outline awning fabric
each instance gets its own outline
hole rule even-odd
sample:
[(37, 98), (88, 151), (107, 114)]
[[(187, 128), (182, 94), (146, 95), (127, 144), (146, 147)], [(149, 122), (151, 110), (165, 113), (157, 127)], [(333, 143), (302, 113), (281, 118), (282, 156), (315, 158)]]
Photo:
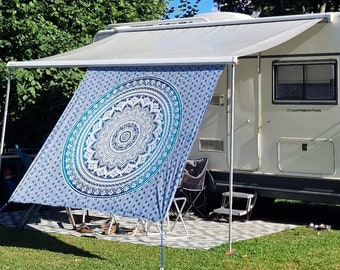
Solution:
[(152, 221), (163, 221), (175, 191), (192, 144), (224, 66), (187, 66), (91, 68), (86, 74), (77, 91), (19, 185), (11, 196), (9, 201), (94, 210), (117, 215), (146, 219)]
[(237, 57), (254, 54), (276, 46), (298, 35), (322, 20), (323, 18), (318, 17), (313, 19), (305, 19), (281, 21), (263, 21), (257, 24), (255, 20), (246, 23), (210, 22), (190, 25), (192, 27), (174, 28), (175, 27), (138, 30), (120, 31), (109, 37), (84, 47), (65, 53), (37, 60), (18, 62), (9, 62), (7, 66), (11, 68), (23, 67), (27, 68), (42, 67), (81, 67), (137, 65), (196, 64), (229, 63), (237, 61)]

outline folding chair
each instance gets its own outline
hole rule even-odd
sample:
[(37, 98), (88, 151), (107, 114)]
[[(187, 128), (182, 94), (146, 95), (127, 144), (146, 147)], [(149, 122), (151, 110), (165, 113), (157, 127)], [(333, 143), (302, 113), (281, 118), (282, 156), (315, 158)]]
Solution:
[[(19, 226), (20, 229), (23, 229), (32, 217), (40, 210), (41, 206), (42, 205), (35, 204), (31, 204), (31, 206), (30, 207), (21, 220)], [(22, 151), (18, 144), (15, 144), (15, 147), (18, 153), (19, 157), (23, 164), (25, 168), (25, 170), (28, 170), (32, 162), (32, 159), (30, 155)], [(68, 216), (69, 221), (72, 225), (75, 230), (76, 226), (73, 215), (70, 208), (69, 207), (65, 207), (66, 212)]]
[(22, 151), (18, 144), (15, 144), (15, 147), (18, 153), (19, 157), (23, 164), (25, 168), (26, 171), (30, 166), (32, 162), (32, 159), (30, 155)]
[[(162, 226), (166, 227), (170, 225), (171, 223), (171, 228), (164, 232), (164, 239), (172, 239), (187, 238), (189, 235), (189, 233), (182, 214), (184, 208), (186, 204), (186, 198), (184, 197), (178, 197), (173, 199), (170, 211), (174, 213), (176, 218), (175, 219), (173, 223), (170, 222), (169, 213), (168, 214), (166, 218), (166, 223)], [(146, 228), (146, 234), (149, 235), (153, 235), (154, 233), (150, 231), (150, 228), (153, 223), (151, 221)], [(157, 232), (156, 233), (161, 233), (162, 229), (160, 223), (157, 222), (153, 224), (155, 224), (157, 228)], [(184, 232), (184, 235), (179, 229), (175, 231), (175, 226), (179, 223), (180, 223)]]
[(189, 233), (188, 234), (188, 230), (182, 215), (183, 210), (186, 204), (186, 198), (184, 197), (177, 197), (179, 198), (174, 198), (173, 202), (173, 206), (176, 208), (174, 209), (176, 216), (176, 218), (171, 229), (171, 232), (173, 232), (176, 224), (177, 224), (178, 220), (181, 223), (185, 233), (182, 237), (188, 237)]
[(184, 215), (192, 209), (194, 209), (199, 215), (203, 217), (204, 215), (200, 208), (205, 207), (206, 199), (206, 194), (205, 190), (206, 188), (205, 184), (205, 180), (207, 169), (208, 162), (207, 158), (200, 158), (202, 159), (187, 160), (185, 168), (182, 177), (180, 185), (179, 190), (183, 193), (187, 200), (188, 208), (185, 210)]

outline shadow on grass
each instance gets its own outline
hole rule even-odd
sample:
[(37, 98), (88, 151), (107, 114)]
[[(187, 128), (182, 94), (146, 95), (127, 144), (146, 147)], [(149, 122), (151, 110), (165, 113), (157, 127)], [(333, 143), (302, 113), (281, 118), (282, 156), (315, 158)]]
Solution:
[(311, 223), (318, 224), (316, 225), (322, 224), (329, 225), (336, 230), (340, 230), (340, 221), (338, 217), (340, 216), (340, 205), (335, 205), (308, 203), (299, 201), (281, 200), (277, 200), (273, 203), (269, 203), (265, 205), (256, 205), (251, 219), (261, 219), (266, 221), (288, 223), (307, 226)]
[(15, 228), (11, 228), (0, 225), (0, 246), (17, 247), (28, 248), (42, 250), (46, 250), (58, 253), (68, 254), (72, 254), (76, 256), (103, 259), (103, 258), (63, 242), (52, 236), (46, 233), (39, 231), (29, 230), (22, 230)]

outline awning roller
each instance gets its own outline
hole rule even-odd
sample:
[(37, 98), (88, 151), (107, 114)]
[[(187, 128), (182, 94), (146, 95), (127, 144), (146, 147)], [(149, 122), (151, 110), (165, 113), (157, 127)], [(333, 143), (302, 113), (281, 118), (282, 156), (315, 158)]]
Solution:
[(118, 32), (107, 38), (75, 50), (41, 59), (28, 61), (13, 61), (6, 64), (10, 68), (68, 67), (92, 67), (125, 66), (170, 65), (178, 64), (183, 65), (190, 64), (220, 64), (235, 63), (240, 56), (251, 55), (274, 47), (302, 33), (324, 19), (320, 17), (304, 19), (283, 21), (261, 21), (261, 23), (225, 24), (218, 25), (215, 21), (212, 26), (207, 22), (207, 26), (199, 22), (200, 27), (191, 27), (150, 30), (130, 31)]

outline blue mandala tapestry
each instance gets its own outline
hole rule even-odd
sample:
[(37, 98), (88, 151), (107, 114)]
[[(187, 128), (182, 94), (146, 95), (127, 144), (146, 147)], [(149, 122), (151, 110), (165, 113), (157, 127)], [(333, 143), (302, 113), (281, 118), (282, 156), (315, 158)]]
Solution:
[(29, 203), (94, 210), (124, 216), (147, 219), (151, 221), (162, 221), (165, 217), (174, 194), (186, 160), (222, 70), (224, 66), (166, 66), (162, 67), (130, 67), (89, 69), (75, 94), (29, 169), (10, 199), (14, 202)]

